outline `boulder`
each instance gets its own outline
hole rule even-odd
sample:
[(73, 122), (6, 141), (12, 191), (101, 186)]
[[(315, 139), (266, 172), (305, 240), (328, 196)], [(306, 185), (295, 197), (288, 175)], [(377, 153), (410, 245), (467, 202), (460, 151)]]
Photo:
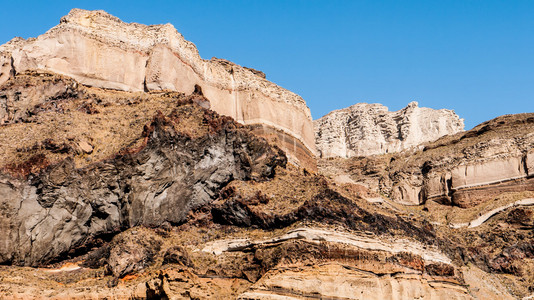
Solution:
[(137, 273), (153, 264), (155, 257), (160, 251), (162, 243), (162, 239), (151, 231), (143, 228), (137, 228), (122, 233), (114, 237), (113, 241), (111, 243), (109, 256), (107, 263), (108, 271), (117, 278), (123, 278), (125, 275)]

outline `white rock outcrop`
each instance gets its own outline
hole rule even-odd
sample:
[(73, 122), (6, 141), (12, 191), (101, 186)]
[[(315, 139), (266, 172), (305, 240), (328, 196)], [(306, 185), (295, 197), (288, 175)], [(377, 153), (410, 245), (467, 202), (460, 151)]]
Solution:
[(217, 59), (205, 60), (201, 58), (195, 45), (187, 40), (170, 24), (149, 26), (135, 23), (125, 23), (103, 11), (88, 11), (74, 8), (69, 14), (61, 19), (60, 23), (41, 36), (25, 40), (17, 37), (0, 47), (0, 84), (6, 81), (11, 74), (31, 69), (41, 69), (69, 76), (86, 85), (129, 91), (172, 90), (187, 93), (193, 92), (197, 84), (211, 103), (211, 108), (221, 114), (229, 116), (244, 124), (255, 124), (258, 130), (266, 136), (276, 136), (282, 149), (286, 150), (290, 160), (305, 166), (315, 167), (315, 147), (312, 121), (310, 111), (301, 97), (265, 79), (264, 74), (255, 70), (239, 66), (225, 60)]
[(316, 144), (319, 156), (324, 158), (333, 157), (345, 157), (364, 156), (397, 152), (430, 141), (435, 140), (445, 135), (453, 134), (464, 130), (464, 122), (453, 111), (444, 109), (436, 110), (429, 108), (419, 107), (415, 100), (399, 111), (390, 112), (386, 106), (379, 104), (360, 103), (344, 109), (333, 111), (319, 119), (314, 121)]

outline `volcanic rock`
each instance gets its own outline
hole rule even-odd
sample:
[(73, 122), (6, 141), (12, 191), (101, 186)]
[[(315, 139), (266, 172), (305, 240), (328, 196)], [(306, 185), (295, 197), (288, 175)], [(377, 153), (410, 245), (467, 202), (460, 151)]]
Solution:
[[(307, 110), (302, 99), (266, 81), (263, 73), (221, 59), (201, 60), (194, 46), (182, 38), (170, 25), (150, 26), (123, 23), (105, 13), (73, 10), (58, 26), (36, 39), (15, 39), (1, 47), (0, 58), (0, 174), (0, 294), (2, 299), (245, 299), (529, 299), (534, 287), (534, 209), (534, 118), (532, 114), (504, 116), (464, 131), (396, 153), (391, 152), (415, 145), (424, 137), (461, 129), (461, 121), (454, 113), (419, 108), (414, 104), (394, 114), (376, 105), (355, 106), (366, 115), (348, 116), (344, 122), (377, 139), (388, 153), (363, 157), (320, 159), (321, 174), (287, 163), (286, 155), (276, 145), (289, 149), (293, 160), (304, 166), (310, 150), (296, 135), (308, 132)], [(380, 149), (368, 140), (349, 139), (343, 156), (358, 155), (359, 148)], [(322, 130), (334, 141), (335, 125)], [(211, 107), (237, 119), (218, 115)], [(397, 203), (421, 205), (411, 208)], [(253, 133), (270, 137), (269, 142)], [(366, 125), (354, 125), (364, 119)]]
[[(220, 189), (234, 179), (263, 180), (273, 176), (275, 167), (285, 165), (286, 159), (282, 151), (271, 145), (228, 117), (223, 117), (196, 104), (192, 99), (199, 95), (186, 96), (182, 94), (169, 98), (158, 95), (145, 95), (137, 100), (139, 104), (121, 104), (120, 96), (125, 96), (129, 102), (135, 95), (76, 86), (75, 92), (63, 97), (59, 106), (63, 110), (37, 111), (32, 122), (7, 124), (0, 127), (1, 153), (3, 158), (0, 168), (0, 227), (3, 233), (0, 237), (0, 263), (10, 263), (22, 265), (36, 265), (53, 260), (84, 244), (87, 240), (125, 228), (141, 225), (153, 226), (183, 222), (190, 210), (217, 199)], [(35, 100), (37, 106), (48, 101), (48, 97), (34, 97), (31, 92), (38, 86), (64, 88), (69, 79), (54, 75), (43, 77), (30, 73), (12, 80), (10, 84), (21, 89), (21, 111), (26, 110), (27, 97)], [(123, 132), (100, 144), (89, 154), (69, 150), (69, 142), (81, 139), (75, 135), (89, 136), (96, 141), (107, 138), (114, 132)], [(99, 106), (101, 113), (93, 115), (71, 110), (81, 102), (101, 100), (103, 96), (118, 102)], [(122, 121), (129, 108), (141, 119), (142, 113), (155, 113), (144, 126)], [(32, 146), (23, 146), (25, 142), (34, 143), (36, 138), (45, 138), (49, 133), (51, 138)], [(151, 107), (138, 113), (134, 108), (146, 102)], [(171, 111), (166, 115), (153, 109), (158, 107)], [(89, 123), (94, 132), (87, 133), (84, 128)], [(100, 126), (113, 126), (101, 133)]]

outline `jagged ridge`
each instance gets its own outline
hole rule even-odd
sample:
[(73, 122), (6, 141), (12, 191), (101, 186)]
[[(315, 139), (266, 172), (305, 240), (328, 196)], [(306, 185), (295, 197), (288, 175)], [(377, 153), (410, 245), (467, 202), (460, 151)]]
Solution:
[(367, 156), (371, 155), (398, 152), (411, 147), (417, 146), (422, 143), (435, 140), (442, 136), (456, 133), (464, 129), (463, 119), (461, 119), (451, 110), (437, 110), (419, 107), (417, 102), (411, 102), (408, 106), (401, 110), (394, 112), (390, 112), (387, 107), (380, 104), (374, 104), (360, 103), (344, 109), (333, 111), (319, 119), (314, 121), (316, 140), (316, 144), (320, 157), (326, 158), (331, 157), (342, 157)]

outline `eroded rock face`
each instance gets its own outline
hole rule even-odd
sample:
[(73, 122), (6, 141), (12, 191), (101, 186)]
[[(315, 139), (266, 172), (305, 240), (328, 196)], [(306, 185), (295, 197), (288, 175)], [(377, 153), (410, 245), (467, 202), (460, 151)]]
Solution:
[(434, 278), (420, 274), (411, 274), (400, 271), (381, 274), (377, 274), (363, 270), (333, 263), (329, 264), (324, 263), (317, 266), (288, 267), (273, 271), (267, 274), (248, 291), (239, 296), (239, 300), (282, 299), (307, 299), (311, 298), (336, 299), (473, 299), (468, 290), (456, 281)]
[[(508, 293), (515, 288), (523, 289), (513, 294), (518, 298), (526, 297), (532, 281), (532, 255), (530, 219), (521, 216), (524, 212), (511, 213), (506, 219), (510, 226), (528, 227), (520, 232), (516, 228), (505, 228), (496, 234), (464, 228), (457, 232), (433, 225), (417, 214), (399, 213), (370, 204), (358, 197), (352, 197), (344, 187), (329, 184), (324, 177), (289, 166), (278, 168), (272, 179), (263, 181), (233, 180), (220, 192), (217, 200), (191, 212), (186, 223), (172, 226), (166, 223), (154, 228), (139, 226), (126, 230), (101, 247), (87, 246), (88, 254), (70, 259), (79, 267), (72, 272), (54, 265), (52, 270), (0, 266), (0, 276), (9, 280), (0, 280), (0, 289), (26, 300), (41, 297), (139, 299), (169, 298), (220, 299), (306, 299), (310, 298), (343, 299), (382, 299), (386, 298), (413, 299), (515, 299)], [(12, 280), (14, 272), (25, 278), (24, 286)], [(504, 286), (500, 283), (502, 279), (522, 281)], [(512, 238), (511, 247), (501, 241), (503, 237)], [(472, 244), (472, 240), (485, 240)], [(175, 151), (184, 152), (179, 146)]]
[(345, 157), (364, 156), (397, 152), (430, 141), (435, 140), (442, 136), (452, 134), (463, 131), (464, 127), (463, 121), (452, 110), (436, 110), (418, 107), (418, 102), (412, 102), (405, 108), (395, 112), (390, 112), (387, 107), (379, 104), (372, 104), (360, 103), (344, 109), (334, 111), (319, 119), (314, 121), (316, 141), (319, 156), (324, 158), (333, 157)]
[(454, 205), (464, 208), (473, 207), (483, 202), (492, 200), (504, 193), (528, 191), (534, 191), (534, 166), (532, 162), (534, 157), (534, 118), (532, 114), (519, 114), (500, 117), (482, 124), (469, 131), (446, 137), (425, 145), (419, 150), (406, 150), (405, 152), (388, 155), (354, 158), (348, 162), (349, 168), (355, 173), (354, 180), (358, 182), (362, 181), (379, 191), (390, 196), (393, 201), (409, 205), (419, 205), (431, 200)]
[[(55, 259), (95, 237), (138, 225), (157, 226), (166, 223), (179, 223), (184, 221), (189, 211), (211, 201), (217, 197), (220, 189), (233, 179), (264, 179), (272, 176), (276, 166), (285, 164), (286, 160), (283, 152), (268, 145), (266, 141), (253, 135), (247, 130), (227, 117), (221, 117), (192, 103), (178, 103), (177, 109), (168, 116), (157, 114), (142, 134), (146, 141), (138, 147), (123, 149), (113, 158), (76, 168), (73, 159), (69, 157), (47, 167), (34, 159), (16, 166), (30, 170), (28, 178), (15, 176), (29, 173), (12, 169), (0, 174), (0, 227), (3, 233), (0, 237), (0, 263), (9, 263), (21, 265), (35, 265)], [(183, 120), (195, 117), (202, 126), (195, 132), (183, 131)], [(114, 273), (121, 274), (126, 272), (119, 267)]]
[(282, 88), (265, 79), (265, 75), (259, 71), (242, 67), (221, 59), (202, 60), (194, 44), (188, 41), (170, 24), (148, 26), (135, 23), (124, 23), (117, 18), (102, 11), (87, 11), (74, 8), (68, 15), (62, 18), (60, 24), (37, 38), (25, 40), (18, 38), (0, 46), (0, 85), (14, 73), (34, 69), (41, 69), (70, 76), (85, 85), (129, 91), (173, 90), (190, 94), (199, 86), (214, 110), (221, 114), (233, 117), (237, 121), (243, 124), (256, 124), (270, 132), (275, 132), (288, 141), (280, 144), (294, 162), (306, 167), (315, 169), (315, 151), (314, 136), (310, 111), (301, 97)]

